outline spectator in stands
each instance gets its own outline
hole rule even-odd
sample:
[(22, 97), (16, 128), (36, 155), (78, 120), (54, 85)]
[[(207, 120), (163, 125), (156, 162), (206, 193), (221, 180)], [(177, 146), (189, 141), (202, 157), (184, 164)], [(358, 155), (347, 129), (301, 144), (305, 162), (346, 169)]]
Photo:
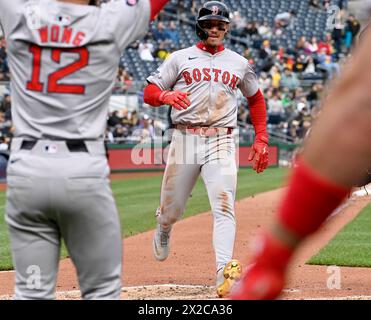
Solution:
[(9, 68), (8, 66), (7, 55), (6, 41), (4, 37), (0, 37), (0, 82), (1, 80), (5, 81), (9, 81), (10, 77)]
[(130, 120), (131, 125), (133, 128), (134, 129), (138, 127), (139, 125), (139, 119), (138, 114), (136, 110), (133, 110), (131, 113), (129, 120)]
[(133, 135), (133, 136), (138, 138), (139, 139), (141, 143), (147, 143), (152, 141), (155, 137), (155, 130), (153, 124), (153, 122), (147, 114), (144, 114), (142, 118), (138, 127), (134, 130)]
[(268, 110), (268, 114), (269, 118), (268, 123), (273, 124), (278, 124), (283, 120), (284, 116), (284, 110), (282, 101), (280, 97), (279, 91), (276, 91), (273, 96), (273, 97), (269, 99), (267, 104)]
[(269, 88), (270, 88), (272, 84), (272, 80), (265, 71), (260, 74), (259, 81), (259, 85), (260, 89), (264, 92)]
[(270, 41), (268, 40), (264, 40), (262, 43), (262, 47), (259, 52), (259, 58), (263, 60), (264, 60), (271, 57), (272, 55), (272, 51), (270, 45)]
[(0, 65), (1, 65), (7, 56), (6, 49), (6, 41), (4, 37), (5, 36), (0, 36)]
[(334, 45), (334, 50), (333, 54), (335, 59), (338, 60), (340, 55), (342, 52), (343, 33), (344, 31), (345, 25), (344, 16), (344, 12), (345, 11), (341, 10), (337, 13), (337, 16), (335, 20), (335, 24), (332, 33), (332, 37)]
[(244, 31), (244, 33), (250, 36), (250, 37), (252, 36), (259, 35), (258, 30), (256, 26), (256, 22), (248, 22), (246, 27)]
[(290, 107), (292, 107), (293, 103), (293, 95), (289, 88), (285, 87), (286, 88), (282, 88), (281, 95), (281, 100), (283, 105), (284, 111), (285, 109), (285, 114), (288, 112)]
[(334, 51), (333, 44), (332, 35), (329, 33), (327, 33), (324, 41), (320, 41), (320, 42), (318, 45), (318, 53), (322, 53), (324, 49), (325, 54), (328, 55), (332, 55)]
[(307, 40), (305, 36), (301, 36), (297, 42), (295, 47), (296, 49), (296, 50), (300, 51), (304, 51), (308, 45), (308, 44)]
[(323, 86), (321, 84), (317, 83), (313, 84), (310, 91), (307, 96), (307, 100), (310, 105), (313, 106), (319, 101), (322, 99)]
[(324, 0), (323, 3), (323, 7), (325, 11), (328, 11), (331, 5), (331, 0)]
[(250, 47), (247, 47), (244, 52), (243, 54), (244, 58), (248, 60), (251, 65), (255, 64), (254, 63), (254, 60), (252, 52)]
[(294, 143), (300, 143), (298, 135), (299, 126), (299, 122), (296, 120), (294, 120), (290, 122), (288, 126), (288, 133), (291, 138), (292, 138)]
[(9, 149), (9, 143), (8, 145), (7, 140), (5, 136), (0, 136), (0, 152), (8, 151)]
[(281, 87), (286, 87), (290, 89), (291, 90), (293, 90), (299, 87), (300, 84), (298, 79), (295, 73), (293, 73), (290, 69), (286, 68), (280, 82)]
[(307, 107), (303, 107), (299, 112), (296, 118), (295, 119), (298, 123), (297, 131), (297, 135), (299, 139), (303, 139), (306, 135), (311, 125), (312, 119), (311, 113), (309, 109)]
[(121, 124), (129, 131), (131, 131), (132, 126), (131, 115), (129, 112), (128, 108), (124, 106), (120, 111), (121, 115)]
[(259, 64), (259, 69), (262, 71), (269, 72), (272, 67), (274, 64), (274, 59), (273, 52), (270, 46), (270, 41), (268, 40), (264, 40), (261, 45), (263, 46), (259, 49), (259, 50), (257, 58), (258, 58)]
[(273, 66), (271, 69), (270, 74), (272, 81), (272, 87), (275, 88), (279, 88), (280, 86), (281, 78), (281, 74), (276, 66)]
[(121, 125), (122, 119), (119, 115), (118, 111), (117, 110), (113, 110), (115, 111), (110, 112), (108, 117), (107, 124), (110, 127), (116, 127), (116, 125)]
[(326, 48), (322, 48), (320, 53), (319, 53), (317, 58), (318, 60), (318, 67), (319, 67), (326, 71), (327, 77), (327, 79), (331, 79), (335, 76), (338, 76), (340, 73), (340, 67), (338, 63), (334, 61), (334, 58), (330, 55), (327, 54), (327, 52)]
[(296, 18), (296, 11), (292, 10), (288, 11), (290, 12), (283, 12), (276, 15), (275, 20), (274, 18), (276, 28), (286, 28), (291, 29), (293, 26), (295, 22)]
[(121, 91), (123, 83), (122, 82), (122, 76), (123, 68), (119, 67), (117, 73), (115, 81), (113, 88), (113, 91), (116, 92)]
[(279, 26), (276, 25), (274, 28), (273, 33), (274, 37), (279, 38), (283, 35), (283, 28)]
[(109, 127), (107, 127), (105, 133), (105, 141), (106, 141), (111, 144), (115, 143), (114, 135), (113, 134)]
[(260, 36), (264, 39), (271, 39), (272, 35), (272, 30), (270, 26), (268, 21), (264, 21), (258, 28), (258, 32)]
[(180, 42), (180, 38), (178, 28), (174, 20), (169, 23), (169, 27), (165, 30), (166, 39), (171, 41), (174, 45), (178, 47)]
[(119, 124), (115, 126), (113, 133), (113, 135), (115, 142), (120, 143), (124, 143), (126, 139), (129, 135), (128, 129), (120, 124)]
[(316, 9), (322, 9), (322, 7), (319, 0), (310, 0), (309, 2), (309, 6)]
[(318, 42), (317, 37), (312, 37), (310, 41), (306, 43), (304, 50), (305, 53), (310, 55), (314, 54), (318, 52)]
[(293, 91), (293, 97), (297, 102), (298, 100), (299, 102), (300, 98), (308, 96), (307, 95), (307, 93), (302, 89), (304, 88), (300, 86), (298, 87), (294, 90)]
[(4, 112), (5, 114), (5, 119), (10, 120), (11, 120), (11, 99), (10, 92), (6, 92), (4, 95), (3, 99), (0, 105), (0, 111)]
[(316, 73), (316, 68), (314, 60), (312, 56), (311, 56), (309, 57), (308, 58), (307, 63), (303, 72), (303, 73), (308, 74), (312, 74)]
[(293, 55), (286, 55), (284, 59), (284, 69), (288, 69), (292, 71), (294, 67), (295, 61), (295, 56)]
[(165, 42), (161, 42), (156, 50), (154, 51), (154, 55), (155, 57), (160, 59), (161, 60), (165, 60), (170, 54), (171, 53), (167, 50)]
[(124, 93), (128, 92), (132, 87), (133, 85), (133, 81), (134, 81), (133, 77), (128, 71), (124, 69), (122, 74), (122, 78), (123, 84), (122, 89)]
[(10, 95), (6, 95), (4, 99), (4, 107), (3, 111), (5, 115), (5, 120), (7, 124), (8, 131), (7, 134), (10, 134), (11, 129), (12, 125), (12, 121), (11, 106), (11, 97)]
[(293, 67), (293, 71), (300, 74), (304, 71), (307, 65), (307, 62), (304, 56), (302, 55), (301, 55), (297, 56), (297, 57)]
[(11, 121), (7, 120), (5, 116), (5, 113), (1, 111), (0, 114), (0, 136), (5, 136), (9, 135), (10, 132), (9, 132), (12, 125)]
[(245, 36), (245, 32), (247, 28), (248, 24), (246, 20), (246, 18), (241, 16), (240, 12), (236, 11), (233, 14), (232, 25), (230, 29), (233, 36), (239, 37), (243, 37)]
[(248, 108), (247, 108), (243, 105), (242, 104), (238, 110), (237, 121), (240, 122), (247, 123), (247, 122), (249, 118), (249, 112)]
[(361, 26), (360, 22), (356, 19), (354, 15), (350, 14), (346, 22), (345, 33), (345, 46), (348, 54), (350, 50), (354, 42), (354, 41), (359, 33), (361, 28)]
[(296, 109), (300, 112), (302, 112), (303, 109), (309, 109), (309, 104), (306, 97), (304, 96), (300, 98), (296, 106)]
[(153, 44), (149, 42), (145, 42), (139, 44), (138, 52), (140, 57), (143, 61), (153, 61), (155, 60), (152, 54), (153, 50)]
[(120, 68), (119, 66), (118, 71), (114, 85), (113, 90), (114, 92), (125, 93), (130, 89), (133, 83), (133, 78), (129, 72), (121, 67)]
[(152, 28), (152, 32), (154, 40), (156, 40), (156, 42), (159, 42), (166, 41), (168, 38), (164, 23), (160, 21), (159, 20), (156, 27)]
[(198, 12), (198, 5), (196, 0), (192, 0), (192, 4), (190, 10), (193, 17), (197, 17), (196, 16)]

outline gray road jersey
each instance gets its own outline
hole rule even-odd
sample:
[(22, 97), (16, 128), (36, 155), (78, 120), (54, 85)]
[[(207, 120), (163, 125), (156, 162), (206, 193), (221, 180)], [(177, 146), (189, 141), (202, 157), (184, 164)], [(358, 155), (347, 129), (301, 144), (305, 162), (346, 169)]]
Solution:
[(248, 61), (238, 54), (228, 49), (226, 49), (214, 55), (202, 50), (196, 46), (175, 52), (148, 78), (148, 82), (155, 84), (163, 90), (178, 90), (192, 93), (189, 97), (192, 105), (186, 110), (177, 110), (173, 108), (171, 113), (171, 117), (174, 124), (200, 125), (220, 127), (237, 127), (237, 102), (238, 90), (240, 89), (245, 97), (253, 96), (257, 92), (259, 84), (256, 75)]
[(78, 5), (49, 0), (28, 1), (24, 0), (0, 0), (0, 21), (3, 26), (7, 40), (9, 55), (9, 62), (12, 78), (11, 88), (12, 94), (12, 115), (16, 136), (22, 137), (64, 139), (95, 139), (103, 137), (106, 124), (108, 104), (120, 57), (125, 47), (145, 33), (149, 24), (150, 12), (150, 4), (148, 0), (140, 0), (136, 5), (129, 5), (130, 1), (120, 0), (105, 4), (100, 8), (94, 6)]

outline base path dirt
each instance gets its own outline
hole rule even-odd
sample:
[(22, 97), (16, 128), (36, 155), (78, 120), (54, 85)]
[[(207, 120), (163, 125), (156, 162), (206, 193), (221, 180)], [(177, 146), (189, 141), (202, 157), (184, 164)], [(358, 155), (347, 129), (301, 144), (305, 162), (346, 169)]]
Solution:
[[(215, 299), (215, 262), (212, 244), (212, 214), (208, 212), (180, 221), (174, 225), (171, 241), (171, 252), (167, 261), (157, 262), (152, 255), (152, 240), (153, 230), (124, 239), (124, 269), (122, 298), (127, 299)], [(290, 275), (282, 299), (357, 299), (361, 298), (366, 299), (370, 295), (371, 269), (365, 268), (340, 268), (341, 278), (341, 288), (332, 290), (327, 288), (328, 279), (330, 275), (327, 267), (305, 265), (306, 261), (329, 241), (340, 229), (355, 217), (371, 200), (370, 195), (349, 199), (345, 206), (329, 219), (329, 220), (316, 235), (310, 238), (302, 244), (301, 249), (294, 258), (290, 268)], [(272, 221), (272, 217), (283, 190), (283, 189), (265, 193), (236, 202), (237, 228), (237, 234), (235, 252), (235, 258), (245, 262), (249, 259), (249, 244), (252, 236), (263, 227), (268, 226)], [(75, 299), (79, 297), (78, 286), (74, 268), (69, 259), (65, 259), (60, 262), (60, 269), (57, 287), (58, 299)], [(13, 293), (14, 272), (10, 272), (0, 273), (0, 296), (9, 295)]]

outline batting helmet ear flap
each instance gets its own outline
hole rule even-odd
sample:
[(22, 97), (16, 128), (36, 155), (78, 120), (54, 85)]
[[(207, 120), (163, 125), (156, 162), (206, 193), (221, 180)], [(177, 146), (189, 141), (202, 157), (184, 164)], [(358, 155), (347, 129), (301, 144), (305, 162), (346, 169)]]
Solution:
[(196, 33), (200, 40), (202, 41), (206, 41), (209, 37), (208, 31), (204, 30), (200, 25), (198, 21), (196, 24)]

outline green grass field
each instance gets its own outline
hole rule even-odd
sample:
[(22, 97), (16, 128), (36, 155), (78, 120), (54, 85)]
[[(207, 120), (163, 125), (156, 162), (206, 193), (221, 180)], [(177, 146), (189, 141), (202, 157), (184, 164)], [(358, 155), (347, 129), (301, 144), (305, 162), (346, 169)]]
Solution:
[[(124, 237), (134, 235), (154, 228), (156, 224), (154, 215), (159, 203), (162, 176), (156, 176), (127, 180), (116, 180), (112, 181), (112, 187), (120, 214), (122, 229), (122, 233)], [(266, 170), (263, 174), (257, 175), (252, 169), (240, 169), (238, 177), (238, 184), (237, 199), (241, 199), (259, 193), (275, 189), (282, 186), (287, 170), (279, 168), (271, 168)], [(196, 185), (188, 202), (184, 217), (186, 217), (210, 210), (210, 206), (208, 200), (206, 190), (201, 180), (199, 180)], [(12, 268), (8, 236), (3, 213), (0, 216), (0, 270), (8, 270)], [(0, 211), (4, 213), (5, 201), (5, 193), (0, 191)], [(63, 258), (67, 255), (66, 251), (63, 247), (62, 252)]]
[(371, 203), (352, 221), (348, 224), (317, 254), (308, 261), (308, 264), (325, 265), (331, 265), (355, 267), (371, 267)]

